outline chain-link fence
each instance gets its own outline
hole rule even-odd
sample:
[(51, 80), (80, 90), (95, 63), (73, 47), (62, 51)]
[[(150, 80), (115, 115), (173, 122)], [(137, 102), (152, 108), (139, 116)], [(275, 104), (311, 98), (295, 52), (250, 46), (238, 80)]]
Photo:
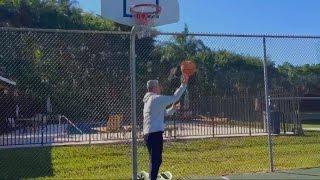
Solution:
[[(115, 130), (130, 124), (130, 73), (128, 65), (129, 61), (129, 34), (113, 33), (104, 34), (100, 33), (76, 33), (41, 31), (27, 31), (1, 30), (1, 64), (3, 76), (13, 78), (15, 85), (7, 86), (6, 81), (2, 81), (3, 95), (7, 99), (3, 105), (3, 114), (1, 124), (3, 128), (1, 146), (40, 144), (72, 142), (87, 142), (107, 139), (125, 139), (125, 132), (121, 133)], [(111, 129), (107, 128), (108, 121), (112, 124)], [(110, 136), (105, 138), (103, 133)]]
[(270, 96), (271, 115), (273, 116), (273, 123), (277, 126), (280, 124), (280, 130), (292, 131), (300, 137), (290, 137), (290, 145), (287, 147), (283, 146), (284, 138), (277, 138), (274, 142), (274, 155), (275, 169), (278, 170), (305, 168), (319, 167), (319, 160), (318, 151), (319, 147), (320, 101), (320, 53), (320, 39), (311, 37), (289, 37), (285, 38), (268, 38), (266, 42), (269, 61), (274, 63), (274, 67), (269, 68)]
[[(313, 167), (319, 166), (319, 158), (315, 153), (319, 143), (317, 131), (303, 131), (304, 122), (313, 130), (317, 130), (319, 99), (319, 77), (320, 73), (318, 47), (318, 37), (301, 37), (199, 34), (177, 33), (161, 33), (154, 37), (141, 39), (136, 42), (137, 113), (138, 171), (148, 170), (148, 155), (143, 140), (143, 97), (146, 92), (146, 82), (151, 79), (159, 79), (163, 94), (170, 95), (179, 87), (181, 73), (179, 67), (182, 60), (189, 59), (197, 63), (197, 73), (190, 80), (187, 91), (180, 100), (181, 110), (174, 115), (166, 118), (165, 138), (162, 171), (171, 171), (175, 178), (191, 178), (213, 176), (236, 173), (266, 171), (270, 170), (270, 159), (268, 145), (268, 122), (266, 117), (270, 117), (270, 131), (274, 136), (274, 147), (275, 169)], [(93, 178), (126, 179), (131, 177), (131, 159), (132, 125), (130, 73), (130, 33), (21, 29), (2, 28), (0, 32), (1, 98), (0, 140), (1, 154), (0, 176), (7, 178), (17, 177), (22, 178), (46, 177), (63, 178)], [(268, 68), (268, 104), (271, 112), (266, 113), (266, 104), (264, 67)], [(306, 160), (305, 153), (313, 153)], [(308, 150), (302, 150), (304, 145), (309, 145)], [(68, 147), (55, 147), (61, 145)]]

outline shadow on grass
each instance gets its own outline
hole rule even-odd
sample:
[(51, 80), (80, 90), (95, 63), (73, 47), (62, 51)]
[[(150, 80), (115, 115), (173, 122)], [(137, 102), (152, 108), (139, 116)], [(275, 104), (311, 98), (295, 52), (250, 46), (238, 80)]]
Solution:
[(53, 175), (52, 163), (51, 158), (51, 150), (50, 146), (45, 148), (34, 148), (12, 149), (6, 149), (0, 150), (0, 178), (9, 179), (34, 178), (45, 177)]

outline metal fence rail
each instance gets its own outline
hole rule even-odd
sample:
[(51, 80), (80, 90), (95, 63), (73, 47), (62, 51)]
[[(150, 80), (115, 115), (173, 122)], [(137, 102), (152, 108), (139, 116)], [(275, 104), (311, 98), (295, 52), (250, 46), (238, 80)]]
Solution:
[[(38, 144), (43, 145), (48, 144), (52, 145), (57, 144), (71, 144), (76, 142), (84, 144), (88, 143), (103, 142), (107, 143), (111, 142), (127, 140), (131, 140), (131, 126), (125, 123), (122, 115), (110, 115), (108, 119), (104, 120), (78, 122), (63, 115), (54, 115), (38, 114), (38, 117), (21, 119), (9, 118), (2, 124), (11, 130), (6, 133), (1, 134), (1, 146), (27, 145)], [(266, 122), (262, 115), (261, 106), (255, 111), (255, 100), (264, 98), (240, 98), (235, 96), (226, 98), (214, 97), (207, 98), (205, 102), (198, 107), (194, 107), (187, 112), (181, 112), (173, 116), (166, 119), (166, 123), (167, 127), (165, 137), (175, 139), (188, 137), (192, 138), (201, 137), (209, 137), (235, 135), (257, 135), (266, 133)], [(15, 123), (13, 127), (9, 127), (5, 122), (10, 123), (10, 121)], [(139, 133), (142, 138), (142, 127), (140, 124)], [(203, 106), (210, 104), (204, 108)]]

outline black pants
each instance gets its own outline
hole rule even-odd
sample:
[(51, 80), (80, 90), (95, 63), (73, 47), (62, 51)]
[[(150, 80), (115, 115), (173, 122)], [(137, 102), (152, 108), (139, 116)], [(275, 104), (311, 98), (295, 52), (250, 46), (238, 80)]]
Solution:
[(154, 132), (156, 133), (151, 133), (144, 136), (144, 138), (146, 145), (148, 149), (149, 155), (149, 161), (150, 159), (149, 167), (150, 179), (152, 180), (156, 180), (162, 161), (163, 143), (163, 135), (162, 137), (163, 132)]

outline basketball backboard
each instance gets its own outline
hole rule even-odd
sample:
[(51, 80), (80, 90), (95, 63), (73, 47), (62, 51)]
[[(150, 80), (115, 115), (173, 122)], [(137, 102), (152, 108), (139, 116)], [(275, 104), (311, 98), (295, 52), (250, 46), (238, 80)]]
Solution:
[(130, 26), (134, 26), (134, 21), (130, 12), (130, 8), (134, 6), (134, 5), (143, 4), (153, 4), (161, 6), (161, 14), (156, 19), (154, 24), (155, 26), (159, 26), (167, 24), (175, 23), (179, 21), (179, 5), (178, 0), (101, 0), (101, 14), (104, 18), (109, 19), (115, 22), (126, 25)]

